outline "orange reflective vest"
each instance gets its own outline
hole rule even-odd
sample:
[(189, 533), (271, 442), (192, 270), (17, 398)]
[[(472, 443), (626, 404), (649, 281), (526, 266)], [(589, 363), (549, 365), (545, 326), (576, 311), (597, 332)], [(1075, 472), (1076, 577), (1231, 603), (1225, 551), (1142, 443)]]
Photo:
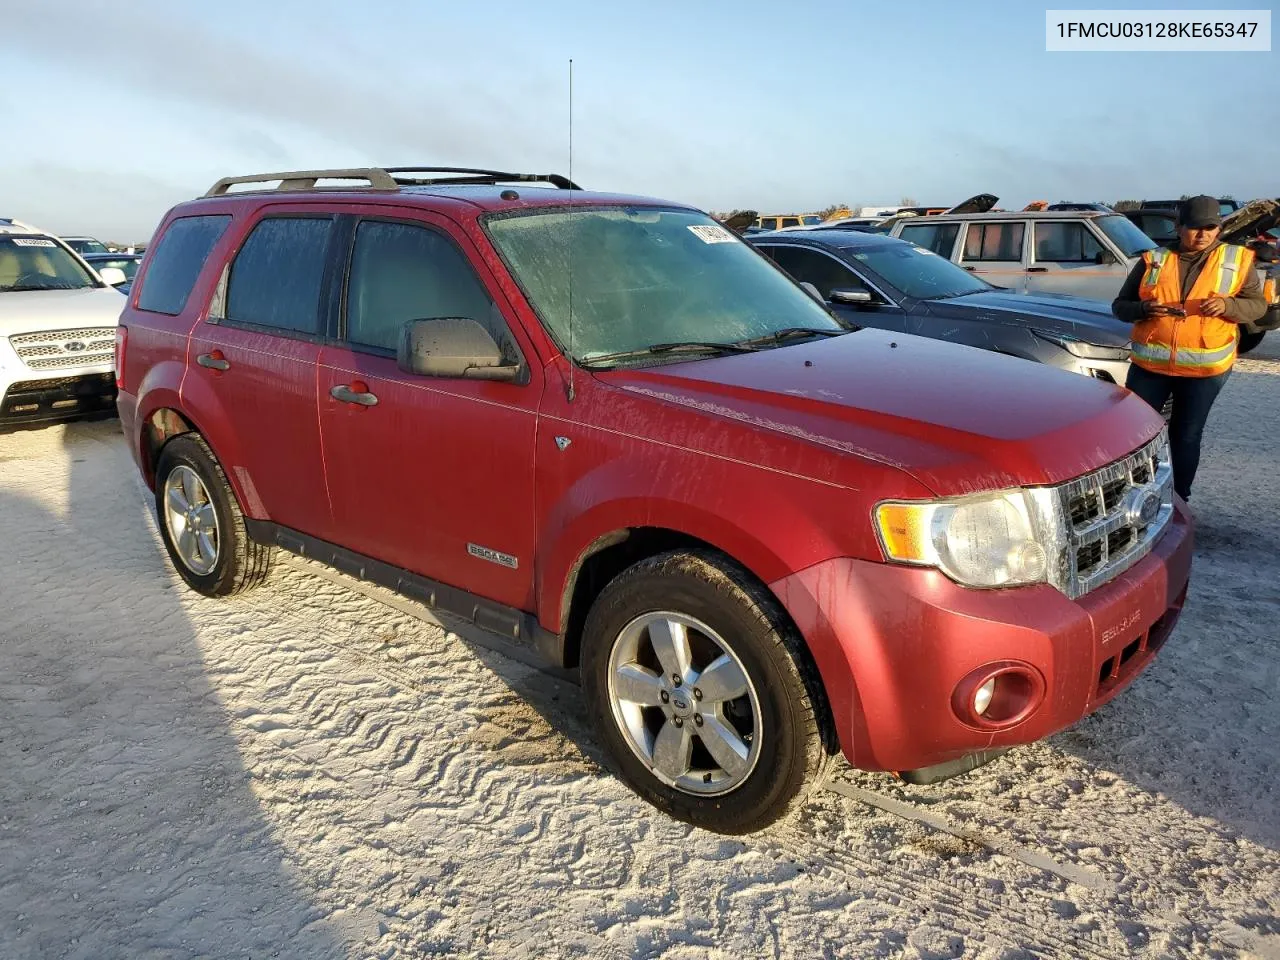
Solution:
[(1132, 361), (1142, 368), (1166, 375), (1196, 377), (1214, 376), (1229, 370), (1235, 361), (1239, 331), (1238, 325), (1223, 318), (1205, 316), (1200, 311), (1208, 297), (1234, 297), (1247, 280), (1254, 265), (1254, 253), (1246, 248), (1230, 244), (1221, 244), (1213, 250), (1184, 302), (1177, 254), (1165, 249), (1148, 250), (1142, 255), (1146, 268), (1138, 293), (1142, 300), (1183, 307), (1186, 317), (1159, 316), (1135, 323), (1132, 340)]

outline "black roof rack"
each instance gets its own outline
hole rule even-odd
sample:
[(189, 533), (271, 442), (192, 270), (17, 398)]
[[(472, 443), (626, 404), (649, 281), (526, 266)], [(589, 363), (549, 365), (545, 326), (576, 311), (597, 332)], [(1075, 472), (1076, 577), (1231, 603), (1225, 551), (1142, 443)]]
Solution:
[[(273, 191), (370, 189), (396, 191), (402, 186), (493, 184), (511, 182), (544, 182), (561, 189), (582, 189), (578, 185), (558, 174), (523, 174), (472, 168), (411, 166), (380, 168), (376, 167), (280, 172), (221, 178), (204, 194), (205, 198), (227, 195), (233, 185), (264, 184), (278, 181), (277, 186), (260, 188)], [(361, 180), (367, 182), (367, 187), (344, 184), (326, 187), (316, 186), (319, 180)], [(442, 174), (446, 176), (409, 177), (402, 175), (411, 174)]]
[(527, 174), (472, 168), (412, 166), (408, 167), (387, 167), (382, 169), (389, 175), (416, 173), (445, 174), (449, 176), (420, 178), (416, 177), (393, 176), (396, 183), (404, 185), (471, 184), (493, 184), (507, 182), (544, 182), (561, 189), (583, 189), (567, 178), (558, 174)]

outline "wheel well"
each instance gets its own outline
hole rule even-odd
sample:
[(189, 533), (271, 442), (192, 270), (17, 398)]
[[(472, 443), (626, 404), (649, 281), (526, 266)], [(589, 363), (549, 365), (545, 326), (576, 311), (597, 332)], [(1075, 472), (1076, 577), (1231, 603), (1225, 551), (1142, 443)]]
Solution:
[(160, 450), (172, 438), (197, 430), (183, 415), (170, 408), (164, 408), (154, 411), (146, 422), (140, 439), (143, 471), (149, 485), (154, 485), (155, 469)]
[(595, 600), (607, 584), (632, 565), (653, 555), (684, 548), (714, 549), (711, 545), (689, 535), (663, 528), (639, 527), (615, 532), (599, 539), (591, 546), (571, 576), (565, 590), (566, 614), (564, 618), (564, 665), (571, 668), (579, 665), (583, 630), (588, 612)]
[[(566, 585), (563, 643), (563, 666), (571, 669), (580, 666), (584, 627), (591, 606), (607, 584), (629, 567), (649, 557), (675, 550), (693, 549), (717, 553), (754, 578), (766, 594), (772, 594), (767, 585), (732, 557), (719, 548), (696, 537), (666, 528), (639, 527), (616, 531), (597, 540), (585, 553)], [(838, 751), (834, 722), (822, 677), (805, 639), (791, 619), (788, 611), (778, 601), (777, 608), (781, 616), (789, 621), (799, 641), (798, 655), (805, 661), (802, 666), (820, 722), (828, 752)]]

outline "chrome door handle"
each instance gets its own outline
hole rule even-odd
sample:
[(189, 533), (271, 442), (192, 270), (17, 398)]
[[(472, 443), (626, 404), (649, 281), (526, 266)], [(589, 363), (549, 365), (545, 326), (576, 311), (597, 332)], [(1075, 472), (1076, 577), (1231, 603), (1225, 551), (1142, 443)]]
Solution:
[(197, 356), (197, 363), (203, 367), (219, 371), (225, 371), (229, 369), (230, 365), (228, 361), (224, 358), (220, 351), (214, 351), (214, 352)]
[(375, 406), (378, 402), (378, 398), (372, 392), (362, 392), (353, 390), (350, 385), (338, 385), (331, 388), (330, 394), (333, 398), (342, 402), (355, 404), (368, 407)]
[(1038, 273), (1043, 273), (1048, 272), (1048, 268), (1041, 266), (1030, 266), (1026, 268), (1026, 272), (1031, 273), (1033, 272)]

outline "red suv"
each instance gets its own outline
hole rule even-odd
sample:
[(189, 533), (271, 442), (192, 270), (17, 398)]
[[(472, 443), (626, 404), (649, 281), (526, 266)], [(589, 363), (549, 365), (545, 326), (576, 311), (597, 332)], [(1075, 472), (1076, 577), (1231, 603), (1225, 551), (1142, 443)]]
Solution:
[(704, 213), (668, 202), (585, 192), (562, 178), (455, 169), (392, 168), (234, 177), (169, 212), (148, 249), (118, 330), (119, 414), (134, 456), (154, 494), (165, 542), (178, 572), (198, 592), (226, 596), (261, 582), (276, 547), (307, 555), (538, 649), (557, 665), (580, 668), (585, 704), (615, 768), (638, 793), (672, 815), (723, 833), (755, 830), (793, 809), (840, 749), (852, 764), (926, 782), (970, 768), (1000, 749), (1053, 734), (1104, 704), (1146, 667), (1171, 632), (1185, 598), (1192, 554), (1189, 515), (1173, 495), (1163, 420), (1132, 394), (1108, 384), (962, 346), (844, 324), (774, 265)]

